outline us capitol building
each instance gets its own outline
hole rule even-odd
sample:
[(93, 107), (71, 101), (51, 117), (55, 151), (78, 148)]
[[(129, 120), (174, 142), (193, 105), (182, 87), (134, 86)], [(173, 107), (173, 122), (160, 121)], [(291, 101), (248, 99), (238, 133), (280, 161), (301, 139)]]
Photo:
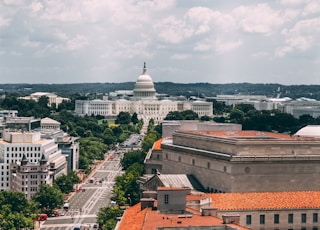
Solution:
[(199, 117), (204, 116), (213, 116), (213, 106), (212, 102), (208, 102), (197, 98), (194, 100), (187, 100), (184, 96), (174, 97), (165, 97), (157, 94), (152, 78), (147, 73), (146, 65), (144, 63), (143, 72), (137, 79), (133, 91), (123, 90), (110, 93), (102, 99), (92, 100), (76, 100), (75, 105), (75, 113), (78, 115), (100, 115), (108, 117), (116, 116), (121, 112), (128, 112), (131, 114), (135, 113), (138, 115), (138, 119), (143, 119), (146, 124), (151, 118), (157, 123), (161, 123), (170, 111), (180, 111), (191, 110), (198, 114)]

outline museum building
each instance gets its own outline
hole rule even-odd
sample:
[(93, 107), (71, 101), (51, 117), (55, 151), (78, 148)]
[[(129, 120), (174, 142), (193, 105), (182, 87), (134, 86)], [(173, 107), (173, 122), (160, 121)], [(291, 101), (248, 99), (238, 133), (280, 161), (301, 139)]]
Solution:
[(320, 126), (307, 126), (292, 136), (285, 134), (257, 131), (225, 130), (212, 131), (196, 130), (178, 130), (172, 134), (172, 139), (161, 142), (162, 166), (162, 173), (167, 174), (191, 174), (195, 176), (208, 192), (264, 192), (287, 191), (315, 191), (320, 189), (320, 143), (319, 134)]

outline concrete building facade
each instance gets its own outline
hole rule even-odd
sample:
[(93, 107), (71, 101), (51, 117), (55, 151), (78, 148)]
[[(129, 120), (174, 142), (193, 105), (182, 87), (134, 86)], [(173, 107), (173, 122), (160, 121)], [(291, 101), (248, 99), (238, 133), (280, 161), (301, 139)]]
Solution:
[(173, 174), (173, 173), (184, 174), (191, 174), (195, 176), (208, 192), (250, 192), (283, 191), (292, 191), (319, 190), (320, 186), (320, 180), (319, 176), (320, 166), (320, 139), (311, 137), (293, 136), (288, 135), (256, 131), (178, 131), (173, 134), (172, 142), (166, 142), (161, 144), (162, 154), (162, 173)]
[(26, 198), (30, 200), (38, 191), (39, 186), (42, 184), (52, 184), (52, 174), (50, 171), (50, 166), (48, 162), (43, 155), (39, 161), (34, 163), (30, 163), (24, 154), (22, 160), (17, 162), (10, 165), (11, 177), (11, 190), (21, 192), (25, 194)]
[(50, 180), (52, 181), (59, 176), (67, 173), (67, 169), (66, 158), (61, 152), (58, 148), (58, 146), (53, 139), (41, 139), (41, 132), (5, 132), (2, 139), (0, 139), (0, 166), (1, 170), (0, 185), (0, 190), (10, 190), (12, 185), (11, 182), (12, 182), (11, 178), (12, 174), (10, 166), (16, 164), (21, 164), (22, 160), (28, 161), (29, 164), (38, 164), (42, 160), (46, 160), (49, 165), (49, 170), (51, 174)]

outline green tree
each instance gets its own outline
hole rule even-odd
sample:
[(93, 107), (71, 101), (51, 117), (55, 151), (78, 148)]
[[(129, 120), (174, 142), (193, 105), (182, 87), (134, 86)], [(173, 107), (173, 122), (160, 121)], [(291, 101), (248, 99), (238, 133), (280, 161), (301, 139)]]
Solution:
[(205, 115), (206, 116), (201, 116), (200, 119), (202, 121), (210, 121), (210, 117)]
[(117, 222), (117, 218), (122, 216), (123, 212), (118, 206), (113, 206), (115, 207), (104, 207), (99, 210), (97, 217), (97, 221), (102, 230), (113, 230), (115, 227)]
[(62, 193), (66, 194), (70, 193), (73, 189), (73, 183), (70, 178), (66, 175), (61, 175), (63, 176), (58, 177), (55, 181), (54, 183), (58, 186)]
[(199, 118), (198, 115), (198, 114), (191, 110), (186, 110), (181, 112), (183, 119), (184, 120), (197, 120)]
[(135, 112), (134, 112), (131, 118), (131, 122), (134, 124), (137, 124), (139, 122), (137, 113)]
[(1, 229), (13, 229), (32, 228), (33, 224), (33, 219), (38, 211), (36, 207), (32, 201), (28, 201), (25, 197), (23, 193), (18, 192), (6, 191), (0, 191), (0, 207), (1, 205), (0, 214), (0, 225)]
[(121, 111), (118, 115), (115, 122), (117, 124), (124, 124), (128, 125), (131, 121), (131, 118), (130, 113)]
[(79, 178), (74, 171), (72, 171), (67, 175), (63, 175), (57, 178), (54, 183), (55, 183), (64, 194), (67, 194), (74, 190), (73, 189), (75, 184), (80, 183), (81, 180)]
[(38, 105), (42, 106), (40, 107), (48, 108), (49, 98), (46, 96), (41, 96), (38, 100)]
[(54, 209), (59, 207), (62, 206), (63, 202), (63, 194), (60, 190), (56, 185), (51, 186), (47, 184), (41, 184), (39, 188), (39, 191), (34, 195), (33, 200), (39, 203), (39, 207), (43, 213), (50, 214), (48, 215), (52, 214)]
[(178, 111), (170, 111), (164, 119), (165, 120), (183, 120), (183, 118), (182, 114)]
[(242, 124), (244, 121), (245, 116), (244, 112), (238, 109), (233, 109), (230, 114), (230, 121), (231, 123), (235, 123)]
[(128, 169), (130, 165), (134, 164), (135, 163), (143, 164), (144, 160), (146, 155), (145, 152), (144, 152), (140, 150), (133, 150), (135, 151), (131, 151), (127, 152), (121, 160), (121, 164), (124, 170)]

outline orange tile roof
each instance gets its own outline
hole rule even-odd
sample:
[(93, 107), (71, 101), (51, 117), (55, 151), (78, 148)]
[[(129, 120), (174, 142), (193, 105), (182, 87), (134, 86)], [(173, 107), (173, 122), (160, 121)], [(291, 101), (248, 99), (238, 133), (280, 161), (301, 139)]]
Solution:
[[(213, 216), (202, 216), (200, 212), (191, 208), (187, 208), (187, 210), (193, 214), (164, 214), (160, 213), (156, 210), (152, 210), (151, 208), (146, 208), (141, 211), (141, 207), (140, 203), (128, 208), (125, 212), (119, 225), (119, 230), (142, 230), (140, 229), (149, 230), (155, 230), (159, 227), (176, 227), (199, 226), (228, 226), (233, 227), (239, 230), (248, 230), (248, 228), (240, 226), (236, 224), (223, 224), (223, 219)], [(196, 200), (196, 198), (201, 199), (207, 195), (196, 195), (191, 198)]]
[(220, 218), (212, 216), (188, 215), (191, 217), (189, 218), (178, 218), (184, 216), (183, 214), (178, 215), (176, 214), (161, 214), (156, 211), (148, 211), (146, 215), (146, 221), (144, 222), (143, 229), (148, 230), (154, 230), (158, 227), (170, 227), (177, 226), (181, 227), (194, 226), (223, 226), (222, 221)]
[(140, 203), (137, 204), (129, 208), (125, 211), (120, 223), (119, 230), (129, 230), (127, 229), (134, 230), (141, 230), (143, 226), (143, 222), (146, 214), (147, 213), (147, 209), (141, 210), (141, 206)]
[(300, 192), (272, 192), (250, 193), (223, 193), (209, 194), (212, 198), (212, 206), (218, 208), (218, 210), (253, 210), (286, 209), (293, 209), (316, 208), (320, 208), (320, 191), (302, 191)]
[(200, 195), (196, 195), (190, 194), (192, 195), (187, 195), (186, 198), (187, 201), (192, 201), (201, 200), (207, 197), (210, 197), (205, 195), (206, 194)]
[(157, 150), (160, 151), (161, 149), (162, 138), (158, 140), (154, 143), (153, 148), (153, 150)]

